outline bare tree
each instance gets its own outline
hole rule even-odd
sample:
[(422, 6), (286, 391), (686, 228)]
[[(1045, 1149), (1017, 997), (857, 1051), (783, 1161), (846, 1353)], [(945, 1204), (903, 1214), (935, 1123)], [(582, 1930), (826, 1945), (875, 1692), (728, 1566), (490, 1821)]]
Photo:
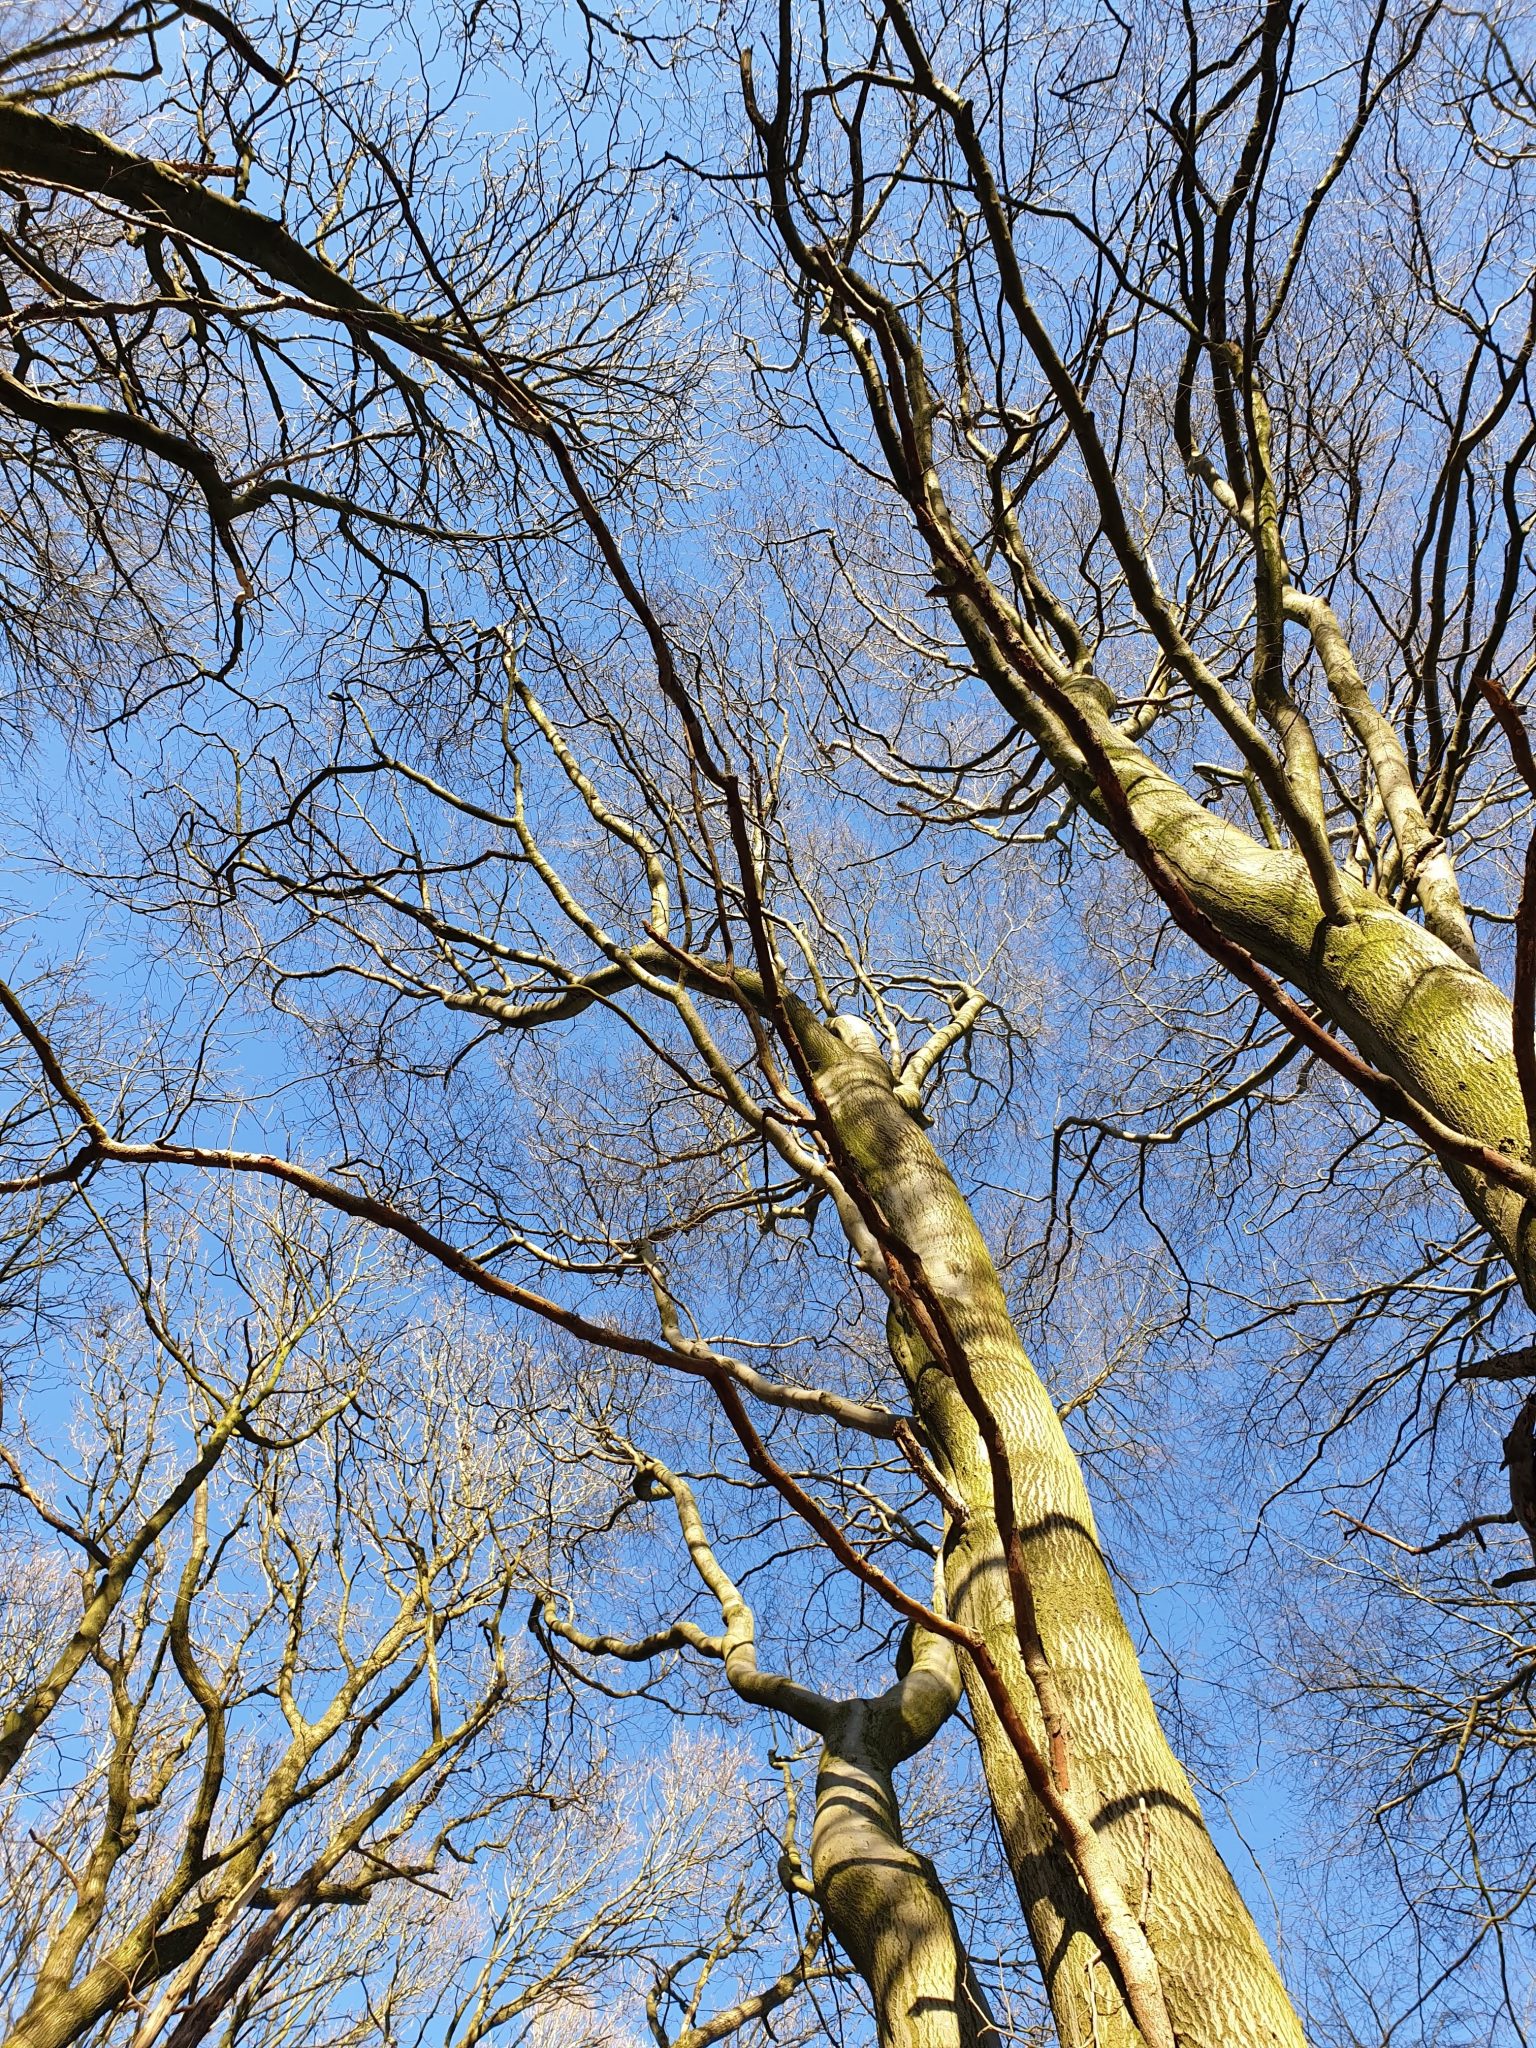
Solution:
[[(1083, 1480), (1049, 1397), (1023, 1352), (981, 1233), (919, 1122), (923, 1088), (986, 1007), (974, 988), (951, 988), (948, 1017), (893, 1072), (869, 1024), (847, 1015), (826, 1023), (790, 989), (776, 931), (791, 931), (824, 993), (815, 950), (787, 900), (764, 896), (776, 869), (773, 841), (754, 848), (738, 790), (696, 705), (678, 692), (686, 746), (717, 789), (717, 816), (695, 798), (689, 838), (666, 830), (682, 796), (626, 764), (655, 828), (622, 815), (597, 786), (506, 650), (507, 723), (514, 707), (605, 841), (633, 862), (646, 920), (640, 939), (620, 940), (555, 864), (525, 815), (519, 752), (498, 743), (490, 764), (511, 805), (492, 809), (386, 755), (335, 763), (310, 780), (316, 804), (251, 828), (217, 864), (214, 905), (246, 898), (316, 904), (325, 951), (279, 949), (268, 968), (292, 1000), (312, 977), (358, 976), (522, 1033), (557, 1025), (627, 991), (678, 1020), (668, 1063), (717, 1123), (721, 1111), (741, 1132), (721, 1147), (728, 1162), (744, 1143), (766, 1147), (791, 1177), (785, 1196), (827, 1200), (847, 1244), (887, 1302), (892, 1355), (917, 1412), (910, 1421), (825, 1389), (784, 1387), (687, 1334), (648, 1237), (636, 1232), (587, 1264), (652, 1277), (660, 1340), (604, 1324), (498, 1275), (390, 1205), (295, 1166), (173, 1142), (123, 1142), (76, 1096), (94, 1131), (68, 1172), (130, 1158), (264, 1172), (402, 1232), (473, 1282), (587, 1340), (681, 1367), (710, 1384), (753, 1472), (777, 1490), (840, 1561), (899, 1612), (963, 1650), (993, 1798), (1017, 1870), (1028, 1873), (1027, 1907), (1060, 2026), (1089, 2035), (1108, 2020), (1095, 1963), (1121, 1987), (1143, 2035), (1164, 2039), (1176, 2010), (1185, 2033), (1215, 2039), (1235, 2025), (1296, 2031), (1272, 1964), (1201, 1819), (1194, 1793), (1162, 1734), (1099, 1548)], [(900, 1442), (948, 1514), (944, 1614), (872, 1562), (762, 1442), (742, 1393)], [(444, 901), (451, 868), (439, 857), (430, 903), (373, 866), (371, 820), (354, 839), (350, 792), (334, 814), (330, 791), (378, 775), (496, 833), (453, 860), (473, 891), (493, 868), (526, 867), (559, 918), (602, 963), (583, 972), (565, 966), (547, 941), (519, 952), (528, 972), (508, 988), (505, 938)], [(740, 931), (752, 968), (694, 951), (694, 890), (703, 887), (718, 932)], [(1158, 1956), (1153, 1928), (1193, 1929), (1189, 1948)], [(46, 1061), (56, 1055), (13, 997), (12, 1015)], [(718, 1032), (704, 1005), (746, 1030), (740, 1051)], [(695, 1214), (707, 1223), (723, 1196), (705, 1189)], [(742, 1081), (743, 1052), (758, 1071), (760, 1095)], [(557, 1269), (573, 1262), (558, 1242), (544, 1255)], [(573, 1220), (562, 1210), (554, 1230), (568, 1244)]]
[[(9, 1774), (3, 1819), (5, 2039), (16, 2044), (197, 2042), (213, 2032), (271, 2043), (340, 2026), (339, 2038), (376, 2040), (464, 2000), (455, 2039), (502, 2039), (546, 2009), (574, 2009), (674, 1940), (692, 1902), (709, 1911), (710, 1867), (737, 1826), (730, 1786), (695, 1746), (644, 1800), (625, 1799), (601, 1764), (542, 1754), (543, 1668), (519, 1628), (504, 1637), (537, 1574), (548, 1528), (581, 1504), (552, 1497), (529, 1415), (539, 1382), (485, 1371), (484, 1337), (389, 1319), (389, 1266), (356, 1241), (327, 1242), (280, 1210), (233, 1226), (221, 1265), (192, 1231), (168, 1243), (147, 1210), (137, 1244), (106, 1228), (129, 1298), (91, 1310), (69, 1351), (68, 1414), (39, 1367), (7, 1384), (7, 1525)], [(361, 1981), (378, 2007), (345, 2019)]]

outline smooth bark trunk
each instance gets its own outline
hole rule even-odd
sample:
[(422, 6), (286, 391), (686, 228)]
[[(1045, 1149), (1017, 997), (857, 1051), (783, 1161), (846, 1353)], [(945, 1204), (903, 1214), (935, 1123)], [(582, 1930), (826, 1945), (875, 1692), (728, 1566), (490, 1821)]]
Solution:
[[(924, 1132), (894, 1096), (891, 1075), (880, 1060), (816, 1033), (818, 1082), (847, 1153), (896, 1238), (917, 1257), (1005, 1439), (1040, 1634), (1068, 1712), (1070, 1773), (1091, 1788), (1097, 1827), (1111, 1846), (1123, 1894), (1145, 1928), (1161, 1973), (1170, 2020), (1182, 2048), (1299, 2048), (1305, 2038), (1265, 1945), (1204, 1823), (1192, 1788), (1163, 1733), (1103, 1560), (1082, 1475), (1049, 1397), (1013, 1328), (1000, 1282), (968, 1206)], [(1140, 2039), (1108, 1967), (1078, 1878), (979, 1685), (967, 1670), (967, 1686), (991, 1796), (1064, 2048), (1131, 2048)], [(892, 1343), (929, 1441), (968, 1514), (947, 1545), (944, 1578), (952, 1617), (986, 1638), (1043, 1749), (1046, 1735), (1021, 1655), (986, 1458), (975, 1421), (951, 1378), (893, 1318)]]
[[(1220, 930), (1307, 994), (1365, 1055), (1454, 1128), (1522, 1159), (1530, 1157), (1530, 1134), (1514, 1058), (1511, 1005), (1499, 987), (1421, 925), (1347, 879), (1343, 882), (1350, 918), (1324, 922), (1301, 856), (1267, 848), (1196, 803), (1127, 741), (1115, 737), (1105, 721), (1108, 748), (1139, 825), (1173, 867), (1194, 900)], [(1509, 1260), (1529, 1300), (1536, 1304), (1536, 1270), (1528, 1206), (1517, 1192), (1464, 1166), (1445, 1167), (1474, 1217), (1485, 1226)]]
[(931, 1636), (920, 1641), (914, 1668), (884, 1697), (840, 1704), (826, 1731), (817, 1782), (811, 1857), (815, 1890), (829, 1926), (871, 1993), (881, 2048), (1001, 2048), (1002, 2039), (958, 1931), (948, 1897), (931, 1861), (905, 1846), (892, 1774), (895, 1765), (927, 1744), (959, 1699), (960, 1677), (952, 1650)]

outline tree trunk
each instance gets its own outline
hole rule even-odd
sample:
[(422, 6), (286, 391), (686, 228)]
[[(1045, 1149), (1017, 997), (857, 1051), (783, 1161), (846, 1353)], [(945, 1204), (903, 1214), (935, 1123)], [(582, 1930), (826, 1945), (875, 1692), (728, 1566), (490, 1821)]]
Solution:
[[(1342, 886), (1352, 914), (1348, 920), (1324, 922), (1301, 856), (1269, 849), (1199, 805), (1123, 738), (1100, 712), (1102, 737), (1141, 828), (1175, 869), (1192, 898), (1221, 931), (1313, 998), (1363, 1053), (1450, 1126), (1522, 1159), (1529, 1157), (1530, 1134), (1514, 1061), (1511, 1006), (1499, 987), (1422, 926), (1346, 878)], [(1518, 1193), (1466, 1167), (1448, 1164), (1446, 1170), (1471, 1211), (1508, 1258), (1529, 1300), (1536, 1306), (1536, 1268), (1527, 1205)]]
[[(1325, 921), (1301, 854), (1270, 848), (1199, 803), (1123, 734), (1090, 688), (1071, 692), (1115, 768), (1138, 828), (1169, 864), (1194, 902), (1220, 931), (1307, 995), (1360, 1052), (1451, 1127), (1522, 1160), (1531, 1157), (1531, 1135), (1514, 1059), (1511, 1003), (1496, 984), (1431, 932), (1345, 875), (1339, 880), (1349, 917)], [(1536, 1308), (1536, 1219), (1521, 1194), (1466, 1165), (1446, 1161), (1443, 1167), (1472, 1214), (1509, 1261), (1528, 1302)], [(996, 650), (977, 641), (980, 668), (1006, 710), (1025, 721), (1070, 784), (1109, 829), (1101, 800), (1077, 753), (1050, 719), (1036, 717)]]
[[(1190, 1782), (1166, 1742), (1102, 1557), (1082, 1476), (1050, 1400), (1011, 1323), (1000, 1282), (967, 1204), (918, 1124), (896, 1100), (883, 1062), (817, 1033), (812, 1048), (823, 1093), (843, 1144), (897, 1239), (917, 1256), (1004, 1437), (1040, 1634), (1067, 1711), (1071, 1781), (1090, 1787), (1099, 1830), (1111, 1846), (1123, 1895), (1145, 1928), (1158, 1964), (1171, 2023), (1181, 2048), (1299, 2048), (1305, 2038), (1267, 1949), (1203, 1822)], [(1110, 1973), (1078, 1877), (979, 1684), (968, 1669), (967, 1686), (991, 1796), (1064, 2048), (1131, 2048), (1140, 2038)], [(1020, 1650), (983, 1441), (955, 1383), (893, 1318), (892, 1346), (931, 1444), (968, 1514), (947, 1545), (944, 1580), (952, 1617), (986, 1639), (1043, 1751), (1047, 1739)]]
[(1001, 2048), (1002, 2039), (958, 1932), (948, 1898), (931, 1862), (905, 1846), (891, 1773), (896, 1764), (926, 1744), (959, 1699), (960, 1675), (951, 1647), (937, 1637), (920, 1638), (914, 1668), (882, 1698), (842, 1703), (825, 1733), (817, 1784), (811, 1856), (815, 1891), (829, 1926), (871, 1992), (881, 2048)]

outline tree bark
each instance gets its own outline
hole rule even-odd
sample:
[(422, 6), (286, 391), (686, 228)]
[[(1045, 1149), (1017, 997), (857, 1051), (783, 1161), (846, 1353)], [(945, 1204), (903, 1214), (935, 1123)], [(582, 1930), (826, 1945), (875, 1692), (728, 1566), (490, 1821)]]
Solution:
[(962, 1683), (954, 1652), (940, 1637), (920, 1636), (912, 1668), (886, 1695), (841, 1703), (825, 1732), (818, 1773), (811, 1862), (816, 1896), (832, 1931), (870, 1990), (881, 2048), (1001, 2048), (1002, 2039), (956, 1926), (948, 1897), (931, 1861), (905, 1846), (892, 1775), (894, 1766), (926, 1745), (957, 1703)]
[[(1337, 879), (1344, 915), (1326, 918), (1302, 854), (1268, 846), (1197, 801), (1115, 725), (1103, 685), (1081, 678), (1063, 683), (1109, 758), (1138, 830), (1164, 860), (1196, 906), (1222, 934), (1312, 999), (1325, 1019), (1351, 1039), (1357, 1050), (1446, 1124), (1521, 1161), (1531, 1158), (1531, 1132), (1514, 1056), (1512, 1007), (1495, 983), (1442, 939), (1341, 872)], [(1115, 829), (1083, 757), (1012, 666), (975, 605), (952, 595), (951, 609), (982, 676), (1004, 710), (1023, 725), (1107, 830)], [(1536, 1308), (1536, 1221), (1521, 1193), (1461, 1162), (1443, 1158), (1441, 1164), (1471, 1213), (1507, 1258), (1529, 1303)]]
[[(1304, 863), (1296, 853), (1271, 850), (1197, 803), (1099, 714), (1102, 736), (1140, 828), (1173, 868), (1191, 897), (1219, 929), (1309, 996), (1367, 1057), (1449, 1125), (1521, 1160), (1530, 1158), (1530, 1133), (1514, 1057), (1511, 1004), (1495, 984), (1424, 927), (1346, 878), (1341, 878), (1350, 917), (1324, 921)], [(1516, 1191), (1463, 1165), (1445, 1161), (1445, 1168), (1474, 1218), (1488, 1230), (1536, 1307), (1536, 1246), (1527, 1204)]]
[[(968, 1205), (922, 1129), (897, 1100), (883, 1061), (818, 1032), (809, 1048), (838, 1137), (893, 1234), (919, 1261), (1005, 1440), (1028, 1576), (1044, 1650), (1066, 1708), (1071, 1780), (1090, 1787), (1097, 1827), (1111, 1847), (1123, 1894), (1144, 1926), (1156, 1958), (1179, 2048), (1301, 2048), (1304, 2036), (1269, 1953), (1204, 1823), (1194, 1792), (1163, 1734), (1103, 1560), (1082, 1475), (1049, 1397), (1013, 1328), (1000, 1282)], [(967, 1670), (967, 1687), (989, 1788), (1064, 2048), (1131, 2048), (1140, 2039), (1108, 1966), (1078, 1877), (979, 1684)], [(1048, 1738), (1020, 1647), (987, 1459), (975, 1420), (951, 1376), (893, 1315), (891, 1344), (934, 1452), (966, 1510), (964, 1526), (951, 1531), (944, 1562), (949, 1613), (988, 1642), (1043, 1750)]]

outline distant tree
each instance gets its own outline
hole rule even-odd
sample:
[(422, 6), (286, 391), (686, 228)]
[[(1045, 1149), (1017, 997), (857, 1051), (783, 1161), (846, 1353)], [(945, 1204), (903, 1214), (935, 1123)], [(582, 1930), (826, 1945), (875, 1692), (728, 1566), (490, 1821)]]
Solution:
[(232, 1223), (222, 1263), (193, 1232), (126, 1243), (109, 1233), (130, 1298), (101, 1294), (76, 1326), (7, 1378), (4, 1480), (6, 1773), (0, 1808), (0, 2011), (14, 2048), (98, 2040), (126, 2044), (376, 2040), (430, 2025), (462, 2047), (519, 2037), (541, 2014), (593, 2012), (603, 1991), (664, 1964), (684, 1927), (731, 1890), (711, 1866), (740, 1848), (731, 1777), (693, 1744), (640, 1797), (626, 1799), (610, 1768), (542, 1754), (546, 1672), (519, 1623), (552, 1531), (569, 1557), (581, 1500), (552, 1495), (540, 1438), (462, 1319), (451, 1333), (386, 1320), (390, 1268), (346, 1241), (327, 1242), (278, 1212)]

